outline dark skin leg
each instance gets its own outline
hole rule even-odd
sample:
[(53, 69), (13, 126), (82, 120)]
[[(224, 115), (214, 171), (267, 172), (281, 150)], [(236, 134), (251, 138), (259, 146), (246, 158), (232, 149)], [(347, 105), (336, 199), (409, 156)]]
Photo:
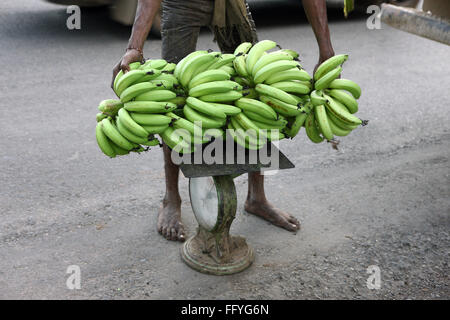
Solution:
[(160, 209), (158, 213), (158, 220), (157, 224), (158, 232), (168, 240), (181, 241), (185, 241), (185, 234), (184, 227), (181, 221), (181, 199), (178, 188), (179, 167), (172, 162), (170, 155), (171, 152), (165, 143), (163, 147), (166, 188), (166, 192)]
[[(170, 157), (170, 151), (164, 143), (163, 149), (164, 153), (166, 184), (166, 193), (158, 215), (158, 231), (168, 240), (185, 241), (185, 234), (184, 227), (181, 221), (181, 200), (178, 188), (179, 167), (174, 164)], [(264, 176), (257, 172), (249, 173), (248, 183), (249, 183), (247, 199), (245, 205), (245, 210), (268, 221), (289, 231), (296, 232), (300, 227), (300, 223), (295, 217), (276, 208), (266, 200), (264, 189)]]
[(252, 172), (248, 174), (248, 193), (245, 205), (245, 210), (249, 213), (253, 214), (289, 231), (295, 232), (300, 229), (300, 223), (295, 217), (276, 208), (266, 199), (264, 188), (264, 176), (258, 172)]

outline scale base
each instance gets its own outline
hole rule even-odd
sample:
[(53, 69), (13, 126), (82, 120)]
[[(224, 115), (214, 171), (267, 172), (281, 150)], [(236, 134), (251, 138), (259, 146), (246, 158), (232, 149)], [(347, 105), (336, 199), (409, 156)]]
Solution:
[(215, 275), (227, 275), (241, 272), (250, 266), (254, 260), (254, 252), (252, 247), (248, 245), (243, 237), (226, 235), (222, 238), (217, 238), (217, 234), (215, 235), (205, 230), (199, 228), (199, 232), (195, 236), (188, 239), (182, 247), (181, 254), (183, 261), (189, 266), (195, 270), (203, 273)]

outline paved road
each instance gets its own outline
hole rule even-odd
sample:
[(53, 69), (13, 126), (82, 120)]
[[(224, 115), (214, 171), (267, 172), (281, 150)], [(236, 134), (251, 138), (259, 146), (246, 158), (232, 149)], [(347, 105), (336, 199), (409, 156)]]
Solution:
[[(302, 223), (302, 230), (295, 235), (272, 226), (260, 219), (242, 212), (247, 180), (241, 176), (236, 181), (239, 197), (238, 215), (231, 231), (245, 236), (255, 249), (257, 257), (251, 269), (233, 276), (217, 277), (199, 274), (182, 263), (179, 254), (180, 244), (164, 240), (156, 231), (155, 217), (163, 192), (162, 155), (157, 149), (145, 154), (109, 160), (100, 153), (94, 139), (95, 114), (98, 101), (112, 96), (109, 86), (111, 68), (123, 51), (130, 30), (110, 21), (98, 11), (83, 11), (81, 32), (65, 29), (65, 8), (39, 1), (3, 0), (0, 5), (0, 101), (2, 117), (0, 148), (1, 152), (0, 173), (0, 298), (113, 298), (265, 298), (288, 299), (300, 298), (449, 299), (450, 182), (449, 175), (450, 138), (449, 123), (449, 47), (386, 27), (381, 30), (367, 30), (363, 17), (344, 20), (334, 13), (331, 19), (331, 30), (336, 52), (351, 54), (343, 75), (360, 83), (364, 91), (360, 103), (360, 116), (371, 123), (343, 139), (338, 153), (325, 143), (314, 146), (302, 134), (293, 141), (282, 141), (281, 148), (296, 165), (295, 169), (287, 170), (267, 179), (268, 196), (275, 203), (294, 214)], [(254, 13), (261, 38), (275, 39), (283, 46), (300, 51), (306, 68), (312, 69), (317, 58), (317, 49), (313, 34), (303, 16), (290, 7), (276, 12), (279, 18), (271, 19), (272, 10), (260, 9)], [(191, 236), (195, 230), (195, 223), (186, 192), (187, 180), (181, 180), (183, 219)], [(68, 265), (79, 265), (82, 273), (81, 290), (68, 290), (65, 285)], [(377, 264), (381, 271), (381, 290), (369, 290), (366, 286), (366, 267)], [(146, 57), (159, 57), (161, 41), (148, 41)], [(216, 48), (206, 30), (200, 37), (198, 48)]]

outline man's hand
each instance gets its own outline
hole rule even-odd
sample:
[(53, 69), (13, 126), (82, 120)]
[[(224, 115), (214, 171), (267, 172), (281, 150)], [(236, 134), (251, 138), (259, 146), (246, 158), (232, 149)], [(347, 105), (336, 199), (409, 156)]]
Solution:
[(135, 62), (139, 62), (143, 60), (143, 57), (140, 51), (135, 49), (128, 49), (124, 55), (121, 59), (116, 65), (113, 70), (113, 75), (111, 84), (111, 88), (113, 88), (113, 86), (114, 80), (118, 72), (121, 70), (125, 73), (129, 71), (129, 64)]
[(314, 69), (314, 73), (313, 74), (315, 73), (317, 69), (320, 65), (322, 63), (328, 59), (335, 55), (335, 54), (333, 50), (334, 49), (330, 49), (325, 52), (320, 52), (319, 60)]

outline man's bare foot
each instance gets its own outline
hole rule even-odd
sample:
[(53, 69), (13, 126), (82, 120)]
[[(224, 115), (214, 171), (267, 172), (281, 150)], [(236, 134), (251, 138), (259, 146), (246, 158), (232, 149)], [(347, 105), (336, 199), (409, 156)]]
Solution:
[(283, 212), (275, 207), (267, 201), (254, 201), (247, 199), (245, 206), (245, 210), (249, 213), (253, 214), (262, 218), (270, 222), (275, 225), (279, 226), (289, 231), (295, 232), (300, 229), (300, 224), (298, 220), (290, 214)]
[(181, 241), (185, 241), (185, 234), (184, 227), (181, 221), (181, 201), (169, 201), (164, 199), (161, 207), (158, 213), (158, 220), (157, 224), (158, 232), (168, 240)]

